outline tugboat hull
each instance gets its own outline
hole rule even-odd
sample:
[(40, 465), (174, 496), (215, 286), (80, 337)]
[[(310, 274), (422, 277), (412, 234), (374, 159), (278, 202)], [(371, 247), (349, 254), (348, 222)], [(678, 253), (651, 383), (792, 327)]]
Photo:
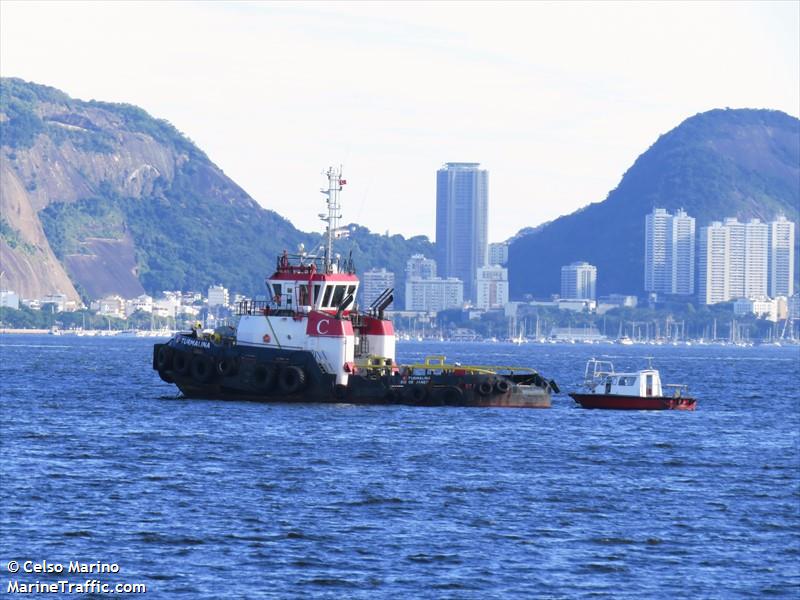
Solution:
[(155, 344), (153, 354), (153, 367), (165, 382), (175, 384), (186, 398), (198, 398), (289, 403), (333, 403), (395, 405), (530, 408), (550, 408), (550, 384), (537, 375), (507, 375), (445, 371), (436, 373), (415, 373), (391, 368), (366, 370), (349, 375), (347, 386), (336, 384), (336, 376), (323, 370), (313, 353), (309, 351), (222, 345), (180, 334), (165, 344)]
[(695, 410), (697, 400), (687, 397), (647, 397), (599, 394), (585, 394), (572, 393), (568, 394), (583, 408), (592, 409), (633, 410)]

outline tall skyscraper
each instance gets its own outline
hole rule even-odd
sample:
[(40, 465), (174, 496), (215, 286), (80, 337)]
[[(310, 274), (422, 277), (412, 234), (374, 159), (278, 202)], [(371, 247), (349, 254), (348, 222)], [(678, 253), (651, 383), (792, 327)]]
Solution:
[(788, 220), (782, 215), (769, 224), (769, 238), (768, 242), (769, 250), (768, 282), (769, 294), (773, 298), (783, 296), (791, 297), (794, 292), (794, 255), (795, 233), (795, 223)]
[(669, 254), (668, 263), (668, 271), (670, 275), (670, 293), (680, 295), (693, 295), (695, 290), (695, 219), (687, 215), (684, 210), (680, 208), (671, 220), (669, 233), (670, 237), (668, 245)]
[(701, 304), (713, 304), (730, 300), (730, 258), (731, 234), (730, 229), (717, 220), (706, 227), (701, 228), (698, 247), (698, 299)]
[(767, 296), (768, 288), (768, 264), (769, 226), (757, 219), (752, 219), (745, 226), (744, 298), (754, 299)]
[(668, 231), (672, 217), (665, 209), (654, 208), (653, 212), (645, 217), (645, 273), (644, 277), (645, 283), (644, 287), (647, 292), (657, 292), (668, 293), (667, 260), (668, 253), (667, 248)]
[(436, 245), (438, 266), (441, 275), (446, 278), (455, 277), (464, 282), (464, 298), (475, 299), (477, 269), (486, 265), (487, 255), (488, 215), (488, 172), (480, 167), (480, 163), (446, 163), (437, 173)]
[(597, 271), (596, 267), (586, 262), (576, 262), (561, 268), (561, 298), (566, 299), (583, 299), (596, 300), (596, 287)]
[(694, 293), (695, 266), (695, 219), (681, 209), (673, 216), (664, 209), (656, 208), (646, 216), (645, 225), (645, 291), (671, 294), (690, 295)]

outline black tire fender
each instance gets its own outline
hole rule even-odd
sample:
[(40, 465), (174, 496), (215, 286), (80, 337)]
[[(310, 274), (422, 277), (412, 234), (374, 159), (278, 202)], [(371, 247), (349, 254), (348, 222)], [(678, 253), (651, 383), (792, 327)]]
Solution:
[(335, 384), (333, 390), (333, 396), (338, 400), (343, 400), (347, 397), (348, 389), (346, 385), (340, 384)]
[(499, 394), (504, 394), (510, 391), (511, 385), (507, 380), (503, 379), (498, 379), (495, 384), (495, 391)]
[(491, 381), (485, 380), (479, 383), (476, 387), (477, 391), (481, 396), (485, 396), (489, 395), (492, 391), (493, 387)]
[(189, 373), (191, 361), (191, 357), (188, 353), (180, 351), (175, 351), (173, 358), (173, 370), (177, 373), (181, 375), (185, 375)]
[(459, 387), (453, 386), (450, 386), (443, 388), (439, 391), (438, 396), (444, 405), (455, 406), (461, 405), (463, 402), (463, 392)]
[(290, 365), (282, 368), (278, 377), (278, 384), (281, 391), (285, 394), (293, 394), (301, 390), (304, 386), (306, 382), (306, 378), (305, 373), (301, 367)]
[(224, 377), (234, 376), (238, 371), (238, 359), (235, 357), (224, 357), (218, 362), (217, 366), (217, 370), (220, 375)]
[(427, 388), (424, 385), (418, 384), (412, 386), (407, 390), (406, 394), (408, 399), (416, 403), (423, 402), (427, 398), (428, 392)]
[(253, 371), (253, 381), (257, 389), (261, 391), (270, 391), (273, 387), (275, 382), (277, 371), (277, 367), (274, 365), (261, 363), (256, 365)]
[(214, 375), (214, 364), (211, 358), (201, 354), (197, 354), (191, 360), (190, 367), (192, 378), (199, 383), (206, 383), (210, 382)]
[(173, 351), (168, 345), (162, 345), (157, 349), (156, 361), (157, 371), (168, 371), (172, 365)]

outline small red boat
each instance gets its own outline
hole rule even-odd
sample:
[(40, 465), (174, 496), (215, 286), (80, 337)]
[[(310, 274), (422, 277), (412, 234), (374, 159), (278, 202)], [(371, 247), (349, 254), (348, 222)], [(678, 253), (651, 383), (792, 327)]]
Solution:
[(669, 393), (664, 395), (659, 372), (651, 367), (636, 372), (622, 373), (615, 372), (613, 364), (608, 361), (600, 361), (593, 358), (587, 362), (585, 376), (586, 392), (569, 394), (581, 407), (591, 409), (642, 410), (695, 410), (697, 400), (688, 396), (688, 386), (681, 384), (667, 384), (663, 386)]

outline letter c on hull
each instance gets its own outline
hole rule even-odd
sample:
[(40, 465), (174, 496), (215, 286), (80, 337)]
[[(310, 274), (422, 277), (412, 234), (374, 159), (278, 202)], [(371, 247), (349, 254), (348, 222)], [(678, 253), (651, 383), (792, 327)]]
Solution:
[[(318, 334), (323, 335), (327, 334), (329, 329), (329, 324), (330, 324), (329, 320), (320, 320), (317, 324), (316, 329)], [(325, 325), (325, 330), (323, 330), (323, 325)]]

